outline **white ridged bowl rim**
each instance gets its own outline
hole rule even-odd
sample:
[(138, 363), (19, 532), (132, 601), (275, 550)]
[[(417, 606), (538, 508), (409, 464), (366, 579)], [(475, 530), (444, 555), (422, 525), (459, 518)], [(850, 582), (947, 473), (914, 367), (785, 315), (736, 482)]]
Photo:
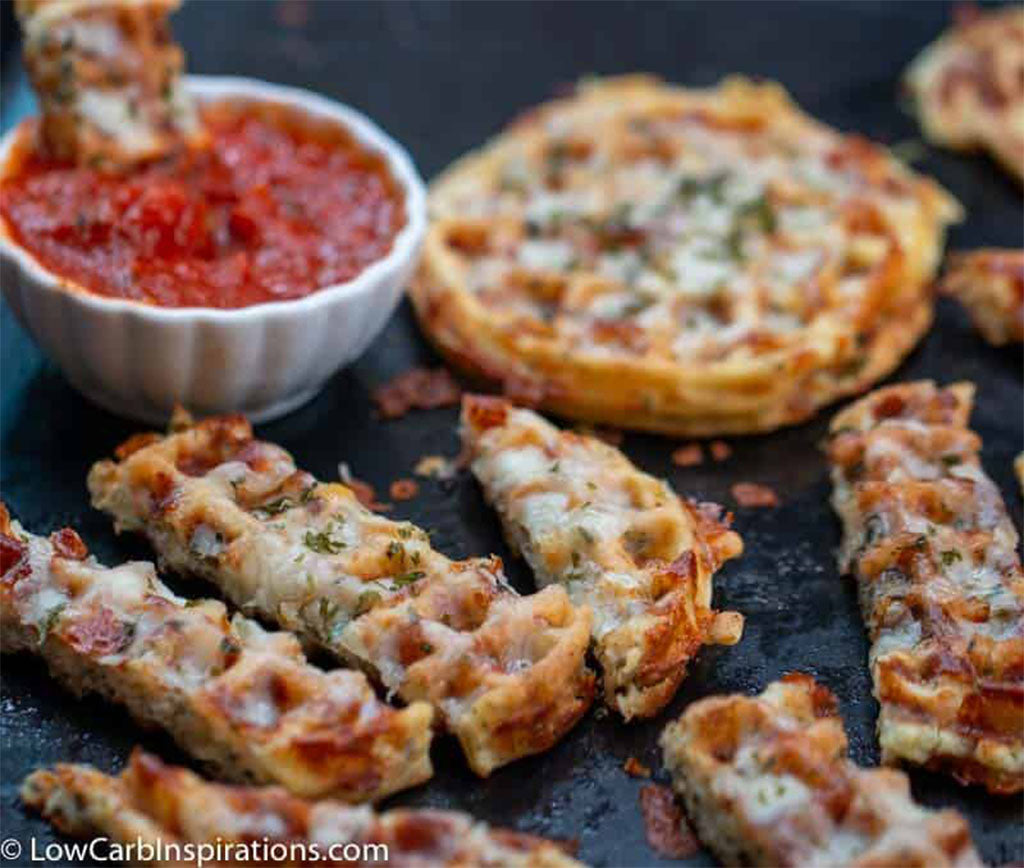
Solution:
[[(399, 268), (416, 254), (426, 227), (426, 194), (423, 182), (406, 150), (366, 116), (351, 107), (304, 89), (244, 77), (191, 75), (185, 77), (186, 88), (200, 101), (236, 96), (253, 101), (275, 102), (304, 110), (315, 116), (336, 121), (350, 131), (358, 142), (383, 155), (392, 174), (404, 192), (405, 224), (396, 236), (388, 253), (365, 268), (351, 280), (323, 287), (299, 298), (265, 302), (239, 308), (188, 307), (165, 307), (132, 299), (113, 298), (96, 294), (68, 279), (55, 274), (44, 266), (11, 236), (4, 220), (0, 219), (0, 253), (10, 256), (40, 287), (71, 296), (80, 304), (103, 313), (126, 313), (143, 314), (155, 321), (180, 322), (190, 320), (216, 323), (247, 322), (282, 313), (302, 314), (375, 289), (388, 271)], [(24, 128), (23, 122), (12, 128), (0, 141), (0, 178), (6, 173), (10, 155)]]

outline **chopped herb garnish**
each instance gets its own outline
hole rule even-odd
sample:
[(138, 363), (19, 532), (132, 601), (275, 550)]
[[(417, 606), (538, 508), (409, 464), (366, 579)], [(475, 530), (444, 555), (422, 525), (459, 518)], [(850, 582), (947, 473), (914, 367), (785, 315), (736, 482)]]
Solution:
[(424, 571), (418, 570), (416, 571), (412, 571), (398, 576), (392, 577), (392, 581), (399, 587), (403, 587), (411, 584), (421, 579), (426, 575)]
[(578, 533), (587, 544), (592, 544), (596, 541), (592, 533), (587, 527), (581, 525), (576, 528)]
[(55, 626), (67, 604), (65, 601), (57, 604), (47, 611), (39, 631), (39, 643), (40, 647), (45, 643), (46, 639)]
[(962, 554), (958, 551), (950, 549), (952, 550), (943, 550), (940, 555), (943, 566), (950, 566), (954, 563), (962, 559)]
[(262, 505), (256, 508), (256, 511), (264, 514), (267, 516), (276, 516), (290, 509), (297, 504), (292, 499), (286, 496), (284, 496)]
[(396, 541), (391, 541), (387, 547), (386, 554), (388, 558), (396, 558), (402, 556), (404, 553), (404, 546), (400, 543)]
[(942, 456), (941, 459), (942, 463), (948, 467), (952, 467), (958, 465), (962, 462), (962, 457), (956, 454), (950, 453)]
[(337, 554), (346, 547), (346, 543), (331, 536), (331, 529), (329, 528), (320, 532), (307, 531), (304, 536), (303, 541), (305, 546), (316, 553), (325, 554)]
[(382, 597), (379, 592), (367, 590), (361, 593), (357, 599), (354, 612), (355, 617), (361, 615), (369, 611), (381, 601)]

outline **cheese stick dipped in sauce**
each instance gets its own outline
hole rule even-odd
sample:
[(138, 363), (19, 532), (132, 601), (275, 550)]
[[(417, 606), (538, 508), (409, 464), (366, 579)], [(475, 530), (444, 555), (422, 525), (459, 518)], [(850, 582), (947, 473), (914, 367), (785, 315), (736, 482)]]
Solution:
[(16, 10), (24, 32), (24, 61), (40, 105), (39, 146), (51, 158), (106, 170), (120, 171), (140, 162), (154, 160), (186, 146), (201, 146), (206, 139), (192, 102), (186, 94), (181, 79), (185, 55), (172, 38), (166, 16), (179, 6), (179, 0), (16, 0)]
[[(457, 811), (398, 809), (380, 812), (327, 800), (313, 802), (297, 798), (277, 787), (228, 786), (209, 783), (186, 769), (165, 764), (156, 757), (136, 749), (120, 776), (107, 775), (89, 766), (64, 764), (34, 772), (22, 784), (21, 797), (26, 806), (38, 811), (62, 833), (83, 837), (105, 836), (112, 841), (126, 844), (141, 840), (151, 845), (217, 844), (225, 857), (205, 864), (226, 867), (256, 863), (243, 855), (260, 851), (241, 846), (233, 856), (231, 844), (266, 845), (275, 866), (378, 864), (414, 868), (579, 868), (580, 864), (553, 841), (490, 826)], [(283, 852), (289, 854), (282, 860), (274, 855)]]
[(550, 748), (577, 722), (592, 702), (594, 677), (585, 664), (590, 628), (590, 610), (575, 608), (562, 588), (553, 587), (531, 596), (520, 596), (508, 585), (497, 557), (452, 561), (431, 547), (428, 534), (410, 523), (391, 521), (366, 509), (346, 485), (321, 483), (297, 467), (285, 449), (255, 439), (250, 424), (241, 416), (224, 416), (199, 422), (181, 418), (170, 435), (137, 435), (117, 449), (118, 460), (95, 463), (87, 480), (94, 505), (114, 516), (116, 529), (143, 531), (168, 566), (213, 581), (236, 605), (274, 621), (345, 662), (371, 671), (387, 689), (408, 702), (427, 700), (459, 740), (474, 771), (484, 776), (503, 764)]
[(229, 780), (278, 783), (297, 795), (314, 798), (328, 796), (348, 802), (372, 801), (427, 780), (432, 774), (430, 759), (432, 709), (423, 702), (398, 711), (380, 701), (362, 673), (348, 671), (325, 672), (307, 663), (296, 640), (291, 634), (266, 632), (255, 622), (239, 616), (229, 619), (222, 602), (179, 598), (157, 578), (153, 564), (133, 561), (111, 569), (98, 564), (74, 530), (62, 529), (45, 538), (25, 532), (0, 502), (0, 646), (4, 652), (28, 652), (41, 656), (56, 679), (78, 696), (93, 691), (125, 707), (144, 726), (164, 728), (187, 751)]

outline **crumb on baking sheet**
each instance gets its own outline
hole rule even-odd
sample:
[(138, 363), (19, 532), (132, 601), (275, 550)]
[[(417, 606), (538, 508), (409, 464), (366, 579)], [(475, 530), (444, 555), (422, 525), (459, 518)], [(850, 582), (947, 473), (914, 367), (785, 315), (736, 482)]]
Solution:
[(732, 448), (725, 442), (721, 440), (714, 440), (709, 445), (709, 451), (714, 461), (719, 462), (726, 460), (732, 455)]
[(401, 478), (392, 482), (389, 489), (389, 494), (392, 499), (398, 501), (405, 501), (416, 497), (419, 492), (419, 484), (410, 478)]
[(671, 789), (663, 785), (649, 784), (641, 788), (639, 796), (648, 844), (659, 854), (669, 858), (687, 858), (697, 853), (700, 849), (700, 845)]
[(443, 481), (452, 479), (456, 476), (458, 471), (457, 460), (453, 460), (441, 455), (424, 455), (417, 463), (414, 469), (415, 475), (427, 478), (432, 478)]
[(432, 409), (456, 405), (461, 397), (461, 388), (447, 369), (442, 367), (431, 369), (419, 367), (404, 372), (373, 390), (372, 396), (382, 419), (396, 419), (405, 415), (412, 409)]
[(779, 498), (772, 488), (764, 485), (744, 482), (734, 484), (731, 488), (731, 495), (741, 507), (774, 507), (779, 505)]
[(647, 778), (651, 778), (651, 769), (632, 756), (628, 756), (623, 766), (623, 770), (632, 777)]
[(688, 467), (697, 466), (703, 463), (703, 455), (700, 443), (692, 442), (679, 447), (672, 452), (671, 457), (673, 464), (680, 467)]
[(389, 511), (393, 506), (389, 503), (378, 502), (376, 498), (376, 492), (373, 486), (355, 477), (346, 462), (340, 462), (338, 466), (339, 478), (343, 484), (350, 488), (356, 496), (357, 500), (364, 506), (371, 510), (379, 512)]

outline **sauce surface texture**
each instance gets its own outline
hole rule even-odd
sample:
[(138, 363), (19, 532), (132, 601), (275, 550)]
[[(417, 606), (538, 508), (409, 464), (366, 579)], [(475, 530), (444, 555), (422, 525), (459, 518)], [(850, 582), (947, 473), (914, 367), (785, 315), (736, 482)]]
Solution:
[(323, 287), (351, 279), (388, 252), (405, 219), (401, 188), (390, 174), (384, 158), (363, 148), (341, 126), (277, 104), (260, 102), (225, 102), (207, 105), (202, 112), (212, 141), (208, 150), (178, 154), (121, 176), (55, 162), (27, 150), (13, 174), (0, 187), (0, 211), (12, 236), (49, 270), (99, 295), (136, 300), (166, 307), (236, 308), (305, 296)]

